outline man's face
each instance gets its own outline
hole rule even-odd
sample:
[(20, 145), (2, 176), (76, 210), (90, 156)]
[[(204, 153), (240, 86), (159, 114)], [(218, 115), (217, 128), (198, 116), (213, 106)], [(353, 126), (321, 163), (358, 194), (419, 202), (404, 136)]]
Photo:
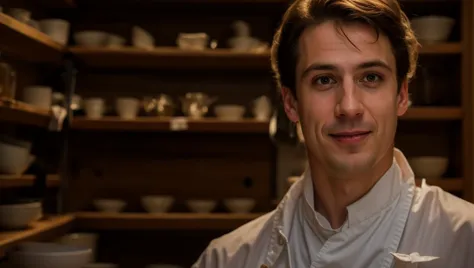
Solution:
[(403, 82), (401, 92), (397, 95), (396, 63), (388, 37), (380, 34), (378, 40), (374, 29), (366, 25), (357, 23), (344, 25), (343, 30), (346, 36), (336, 28), (334, 22), (330, 21), (305, 29), (299, 40), (299, 60), (296, 67), (296, 82), (297, 102), (286, 87), (282, 92), (286, 112), (290, 119), (301, 123), (310, 158), (314, 159), (333, 172), (343, 175), (349, 172), (368, 172), (392, 149), (398, 117), (404, 114), (408, 106), (408, 94), (407, 83)]

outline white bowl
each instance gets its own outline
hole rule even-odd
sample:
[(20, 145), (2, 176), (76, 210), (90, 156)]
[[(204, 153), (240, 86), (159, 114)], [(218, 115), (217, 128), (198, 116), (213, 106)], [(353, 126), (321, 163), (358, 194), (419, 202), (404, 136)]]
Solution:
[(45, 19), (39, 21), (39, 26), (41, 31), (49, 36), (55, 41), (63, 45), (66, 45), (69, 37), (70, 23), (67, 21), (59, 19)]
[(188, 200), (186, 203), (186, 204), (191, 211), (197, 213), (209, 213), (213, 211), (217, 205), (217, 202), (213, 200)]
[(445, 157), (425, 156), (421, 157), (413, 157), (408, 160), (410, 165), (413, 170), (415, 177), (424, 178), (440, 178), (446, 171), (448, 167), (449, 160)]
[(95, 261), (95, 257), (96, 249), (97, 245), (98, 235), (94, 233), (70, 233), (59, 238), (54, 242), (64, 245), (78, 246), (86, 248), (90, 248), (92, 253), (91, 256), (90, 262), (94, 262)]
[(145, 196), (141, 198), (141, 203), (145, 210), (151, 213), (163, 213), (169, 211), (174, 201), (174, 198), (170, 196)]
[(28, 22), (31, 18), (31, 12), (25, 9), (17, 8), (10, 8), (8, 12), (8, 14), (17, 20), (23, 23), (28, 23)]
[(28, 242), (19, 245), (19, 250), (12, 252), (9, 256), (9, 258), (14, 267), (29, 268), (50, 268), (54, 267), (69, 268), (81, 268), (88, 263), (91, 253), (91, 249), (75, 246), (63, 245), (51, 243)]
[(83, 31), (74, 34), (74, 39), (77, 44), (81, 46), (90, 47), (102, 47), (106, 45), (107, 44), (108, 36), (109, 36), (107, 33), (99, 31)]
[(110, 47), (123, 47), (126, 41), (126, 39), (118, 35), (113, 34), (109, 34), (107, 40), (107, 46)]
[(219, 119), (225, 120), (236, 121), (242, 119), (245, 112), (245, 108), (244, 106), (236, 105), (218, 105), (214, 108), (214, 112)]
[(6, 229), (22, 229), (26, 228), (33, 222), (38, 221), (42, 216), (42, 206), (40, 202), (31, 202), (33, 203), (20, 204), (0, 205), (0, 227)]
[(418, 40), (422, 43), (434, 43), (443, 42), (447, 40), (450, 34), (455, 22), (455, 20), (451, 18), (442, 16), (425, 16), (417, 18), (411, 20), (411, 25), (413, 29)]
[(178, 36), (177, 40), (177, 44), (180, 49), (187, 50), (202, 50), (206, 49), (209, 38), (208, 34), (202, 33), (180, 33)]
[(27, 142), (12, 140), (12, 142), (0, 141), (0, 156), (9, 156), (7, 157), (0, 157), (0, 173), (3, 174), (19, 175), (23, 173), (29, 166), (33, 162), (35, 158), (34, 156), (30, 155), (30, 149), (31, 143)]
[(126, 202), (116, 199), (98, 199), (93, 201), (94, 205), (96, 209), (102, 212), (106, 212), (117, 213), (123, 211), (126, 205)]
[(52, 102), (52, 93), (53, 91), (51, 87), (38, 85), (34, 85), (34, 86), (25, 87), (23, 91), (23, 100), (27, 103), (36, 106), (40, 108), (49, 110), (51, 108)]
[(255, 206), (256, 202), (254, 199), (248, 198), (234, 198), (230, 199), (225, 199), (223, 202), (227, 209), (232, 212), (235, 213), (247, 213), (251, 211)]

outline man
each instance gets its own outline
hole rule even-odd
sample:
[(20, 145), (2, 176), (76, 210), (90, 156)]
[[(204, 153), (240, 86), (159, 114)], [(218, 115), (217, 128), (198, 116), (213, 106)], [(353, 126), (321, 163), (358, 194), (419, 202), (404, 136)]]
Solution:
[(415, 72), (418, 45), (408, 20), (396, 0), (298, 0), (288, 9), (276, 34), (272, 50), (272, 62), (280, 87), (286, 113), (290, 120), (301, 123), (307, 149), (309, 169), (292, 187), (275, 210), (212, 242), (193, 267), (219, 268), (236, 267), (294, 267), (382, 268), (395, 267), (474, 267), (474, 206), (438, 188), (423, 184), (420, 188), (415, 186), (414, 175), (403, 154), (393, 147), (398, 118), (408, 109), (408, 82)]

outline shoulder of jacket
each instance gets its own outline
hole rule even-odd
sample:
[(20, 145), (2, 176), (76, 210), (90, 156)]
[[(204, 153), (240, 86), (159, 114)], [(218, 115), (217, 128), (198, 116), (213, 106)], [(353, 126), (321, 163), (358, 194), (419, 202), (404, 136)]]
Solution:
[(210, 250), (215, 251), (222, 252), (224, 251), (231, 256), (233, 252), (237, 252), (241, 247), (253, 245), (259, 237), (267, 232), (271, 232), (273, 225), (273, 221), (275, 213), (275, 209), (247, 223), (236, 229), (231, 232), (224, 235), (211, 241), (209, 248)]
[(442, 221), (454, 227), (453, 230), (462, 227), (474, 234), (474, 204), (460, 198), (436, 186), (424, 185), (420, 188), (417, 188), (417, 192), (412, 209), (412, 213), (429, 213), (423, 216), (428, 217), (432, 220)]

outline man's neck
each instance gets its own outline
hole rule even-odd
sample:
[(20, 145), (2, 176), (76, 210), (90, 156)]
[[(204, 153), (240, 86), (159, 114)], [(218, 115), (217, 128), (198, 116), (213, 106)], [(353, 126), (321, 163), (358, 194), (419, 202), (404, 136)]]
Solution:
[(386, 172), (391, 166), (393, 162), (393, 153), (389, 153), (381, 159), (373, 169), (363, 174), (346, 174), (344, 178), (339, 174), (335, 176), (328, 174), (327, 170), (323, 169), (317, 160), (308, 155), (309, 165), (310, 165), (314, 192), (314, 203), (315, 210), (322, 214), (329, 222), (333, 229), (338, 229), (343, 225), (347, 218), (347, 207), (361, 198), (371, 190), (371, 189)]

